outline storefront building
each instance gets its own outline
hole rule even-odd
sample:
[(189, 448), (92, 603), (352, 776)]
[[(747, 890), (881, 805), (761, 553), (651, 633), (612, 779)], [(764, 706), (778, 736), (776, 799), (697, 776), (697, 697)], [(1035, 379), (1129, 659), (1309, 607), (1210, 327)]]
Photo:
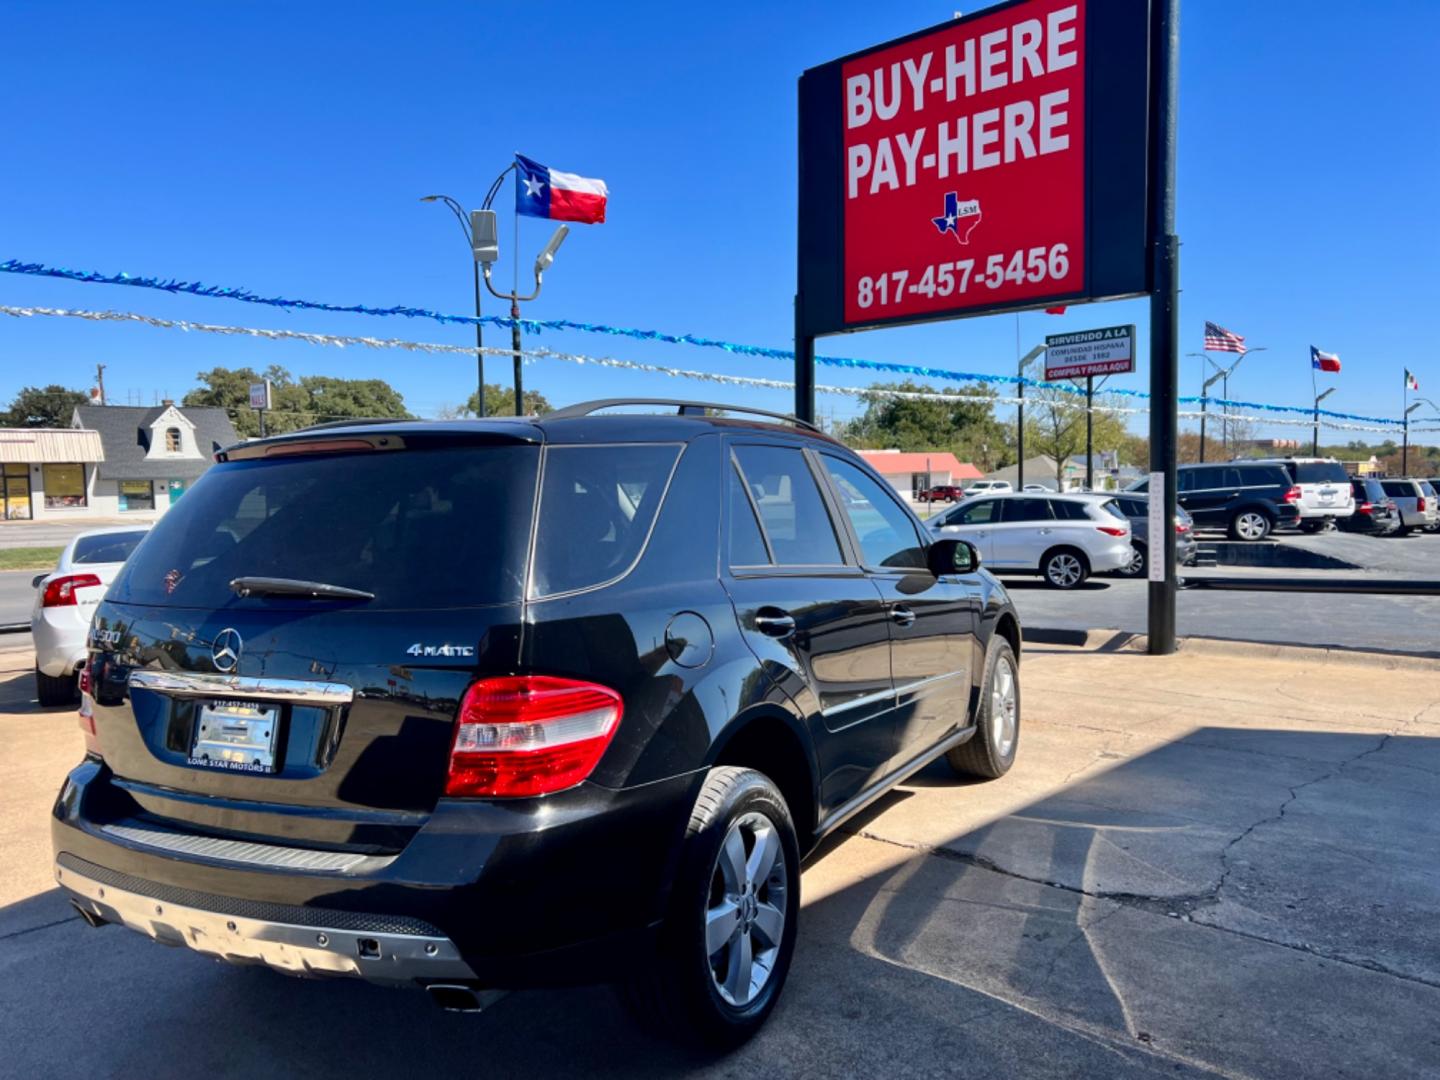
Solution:
[(152, 407), (82, 405), (76, 409), (71, 429), (0, 429), (0, 506), (5, 520), (154, 519), (180, 497), (212, 463), (215, 452), (240, 441), (223, 408), (184, 408), (168, 402)]

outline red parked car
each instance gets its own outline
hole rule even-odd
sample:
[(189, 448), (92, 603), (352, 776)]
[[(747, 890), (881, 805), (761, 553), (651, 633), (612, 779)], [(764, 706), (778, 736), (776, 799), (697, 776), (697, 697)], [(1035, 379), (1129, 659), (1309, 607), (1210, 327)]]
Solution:
[(941, 501), (952, 503), (959, 501), (964, 498), (964, 493), (961, 487), (957, 485), (936, 485), (927, 490), (923, 490), (917, 493), (916, 497), (918, 501), (927, 502), (937, 502)]

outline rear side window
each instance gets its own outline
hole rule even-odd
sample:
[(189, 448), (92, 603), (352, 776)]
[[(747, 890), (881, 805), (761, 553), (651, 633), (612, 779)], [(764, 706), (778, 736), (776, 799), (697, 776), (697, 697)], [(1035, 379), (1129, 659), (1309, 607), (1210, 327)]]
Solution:
[(623, 575), (641, 554), (680, 451), (679, 446), (664, 444), (558, 446), (546, 449), (535, 555), (533, 596), (545, 597), (600, 585)]
[(1072, 521), (1087, 520), (1089, 516), (1085, 505), (1079, 502), (1055, 499), (1050, 501), (1051, 510), (1055, 519)]
[(969, 504), (952, 512), (946, 524), (953, 525), (969, 525), (986, 524), (996, 520), (996, 512), (1002, 501), (997, 499), (987, 499), (982, 501)]
[(245, 460), (214, 465), (151, 530), (110, 591), (109, 600), (218, 610), (233, 604), (314, 609), (312, 602), (269, 597), (238, 601), (228, 583), (240, 576), (280, 577), (326, 583), (375, 593), (362, 610), (466, 607), (520, 600), (530, 536), (539, 449), (532, 446), (471, 446)]
[(1404, 481), (1385, 481), (1382, 486), (1386, 494), (1393, 498), (1414, 498), (1416, 493), (1411, 485)]
[(1288, 489), (1296, 482), (1291, 479), (1290, 472), (1283, 466), (1273, 465), (1271, 466), (1250, 466), (1237, 471), (1241, 477), (1240, 484), (1251, 487), (1262, 486), (1274, 486)]
[(1301, 462), (1294, 466), (1295, 482), (1303, 484), (1318, 484), (1329, 483), (1345, 485), (1350, 479), (1343, 466), (1337, 462)]
[(754, 566), (770, 564), (771, 560), (750, 499), (746, 493), (743, 482), (737, 469), (732, 462), (728, 472), (728, 501), (729, 561), (731, 566)]
[(865, 566), (898, 569), (924, 569), (926, 565), (924, 546), (909, 516), (879, 484), (852, 464), (825, 455), (822, 459), (839, 490), (844, 508), (861, 546)]
[(113, 533), (91, 536), (83, 536), (76, 539), (71, 559), (72, 564), (86, 564), (119, 563), (128, 559), (145, 535), (144, 530), (135, 532)]
[(1108, 500), (1101, 504), (1100, 508), (1106, 513), (1115, 518), (1128, 522), (1127, 514), (1116, 500)]
[(782, 565), (838, 565), (843, 563), (840, 546), (816, 481), (801, 450), (794, 448), (751, 445), (736, 447), (734, 453), (759, 515), (776, 563)]
[(1001, 500), (1002, 504), (1001, 521), (1007, 524), (1046, 521), (1053, 520), (1050, 509), (1049, 500), (1041, 498), (1017, 498)]

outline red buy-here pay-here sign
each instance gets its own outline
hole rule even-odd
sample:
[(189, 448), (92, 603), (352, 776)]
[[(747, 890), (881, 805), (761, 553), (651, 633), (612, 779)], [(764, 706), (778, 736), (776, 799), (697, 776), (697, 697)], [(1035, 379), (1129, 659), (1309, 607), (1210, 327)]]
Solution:
[(1085, 0), (1030, 0), (848, 61), (843, 67), (845, 322), (849, 324), (1005, 305), (1080, 292), (1084, 285), (1085, 161), (1084, 100)]

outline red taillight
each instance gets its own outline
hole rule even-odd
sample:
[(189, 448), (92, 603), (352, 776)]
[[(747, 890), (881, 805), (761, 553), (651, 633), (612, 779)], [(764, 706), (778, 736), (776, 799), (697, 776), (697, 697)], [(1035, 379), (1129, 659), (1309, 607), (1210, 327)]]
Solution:
[(1301, 489), (1297, 486), (1292, 486), (1283, 497), (1283, 501), (1287, 503), (1297, 503), (1302, 497)]
[(1426, 511), (1427, 505), (1425, 497), (1422, 495), (1417, 498), (1417, 512), (1422, 513)]
[(482, 679), (472, 684), (461, 701), (450, 757), (445, 793), (452, 796), (485, 797), (526, 797), (556, 792), (576, 785), (590, 775), (613, 737), (624, 710), (618, 693), (598, 684), (546, 676), (508, 676)]
[(70, 606), (77, 604), (75, 589), (83, 587), (100, 586), (103, 582), (94, 574), (77, 574), (57, 577), (50, 580), (45, 586), (42, 601), (42, 607)]
[(1367, 501), (1359, 504), (1356, 508), (1356, 513), (1367, 514), (1373, 513), (1373, 504)]
[(1180, 521), (1176, 521), (1175, 528), (1176, 533), (1182, 535), (1189, 532), (1191, 528), (1190, 524)]
[(1107, 535), (1115, 537), (1123, 537), (1129, 534), (1129, 530), (1123, 527), (1103, 526), (1096, 526), (1097, 530)]
[(78, 724), (84, 736), (85, 751), (89, 754), (99, 755), (100, 751), (93, 711), (93, 698), (91, 692), (90, 672), (88, 666), (80, 669), (78, 681), (80, 696), (80, 703), (78, 713)]

